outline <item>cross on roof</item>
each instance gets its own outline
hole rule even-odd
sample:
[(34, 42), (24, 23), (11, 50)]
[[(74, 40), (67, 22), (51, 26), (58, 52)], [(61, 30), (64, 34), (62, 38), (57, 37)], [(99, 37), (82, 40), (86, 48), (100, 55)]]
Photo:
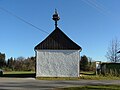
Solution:
[(55, 8), (55, 13), (53, 14), (53, 18), (52, 18), (55, 22), (55, 30), (57, 27), (57, 22), (60, 18), (58, 14), (56, 9)]

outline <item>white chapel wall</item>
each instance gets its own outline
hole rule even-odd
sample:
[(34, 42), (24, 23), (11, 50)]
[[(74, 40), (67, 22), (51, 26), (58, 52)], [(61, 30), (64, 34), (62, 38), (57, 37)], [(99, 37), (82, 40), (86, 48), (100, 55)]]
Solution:
[(78, 77), (79, 75), (79, 50), (38, 50), (37, 52), (36, 50), (37, 56), (36, 71), (36, 77)]

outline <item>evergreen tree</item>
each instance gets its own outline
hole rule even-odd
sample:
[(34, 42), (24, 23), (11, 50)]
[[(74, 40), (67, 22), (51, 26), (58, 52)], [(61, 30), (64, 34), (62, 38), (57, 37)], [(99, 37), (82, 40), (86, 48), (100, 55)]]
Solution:
[(84, 55), (85, 56), (81, 56), (80, 65), (80, 69), (84, 71), (86, 71), (88, 68), (88, 58)]

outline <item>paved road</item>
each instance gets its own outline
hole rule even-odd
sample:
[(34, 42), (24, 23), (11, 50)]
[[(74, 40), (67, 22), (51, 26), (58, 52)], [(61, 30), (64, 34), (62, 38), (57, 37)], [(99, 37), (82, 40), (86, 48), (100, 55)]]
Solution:
[(116, 84), (120, 85), (120, 80), (81, 80), (73, 81), (75, 80), (69, 81), (61, 81), (63, 80), (59, 81), (55, 81), (41, 80), (36, 80), (33, 78), (0, 78), (0, 90), (17, 90), (15, 89), (24, 90), (50, 90), (55, 88), (66, 87), (75, 86), (90, 85), (103, 85)]

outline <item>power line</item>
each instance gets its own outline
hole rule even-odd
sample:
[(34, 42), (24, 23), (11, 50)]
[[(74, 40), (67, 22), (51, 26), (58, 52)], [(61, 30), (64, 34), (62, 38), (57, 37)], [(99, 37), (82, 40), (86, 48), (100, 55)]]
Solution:
[(47, 34), (50, 34), (48, 32), (42, 29), (41, 29), (38, 27), (27, 21), (19, 16), (18, 16), (15, 14), (14, 14), (6, 9), (5, 9), (1, 7), (0, 8), (0, 9), (6, 12), (7, 13), (8, 13), (13, 16), (25, 23), (35, 28), (37, 28), (35, 29), (43, 32)]
[(109, 14), (109, 10), (108, 12), (103, 5), (96, 0), (81, 0), (90, 6), (94, 8), (100, 12), (100, 13), (104, 15), (108, 15)]

